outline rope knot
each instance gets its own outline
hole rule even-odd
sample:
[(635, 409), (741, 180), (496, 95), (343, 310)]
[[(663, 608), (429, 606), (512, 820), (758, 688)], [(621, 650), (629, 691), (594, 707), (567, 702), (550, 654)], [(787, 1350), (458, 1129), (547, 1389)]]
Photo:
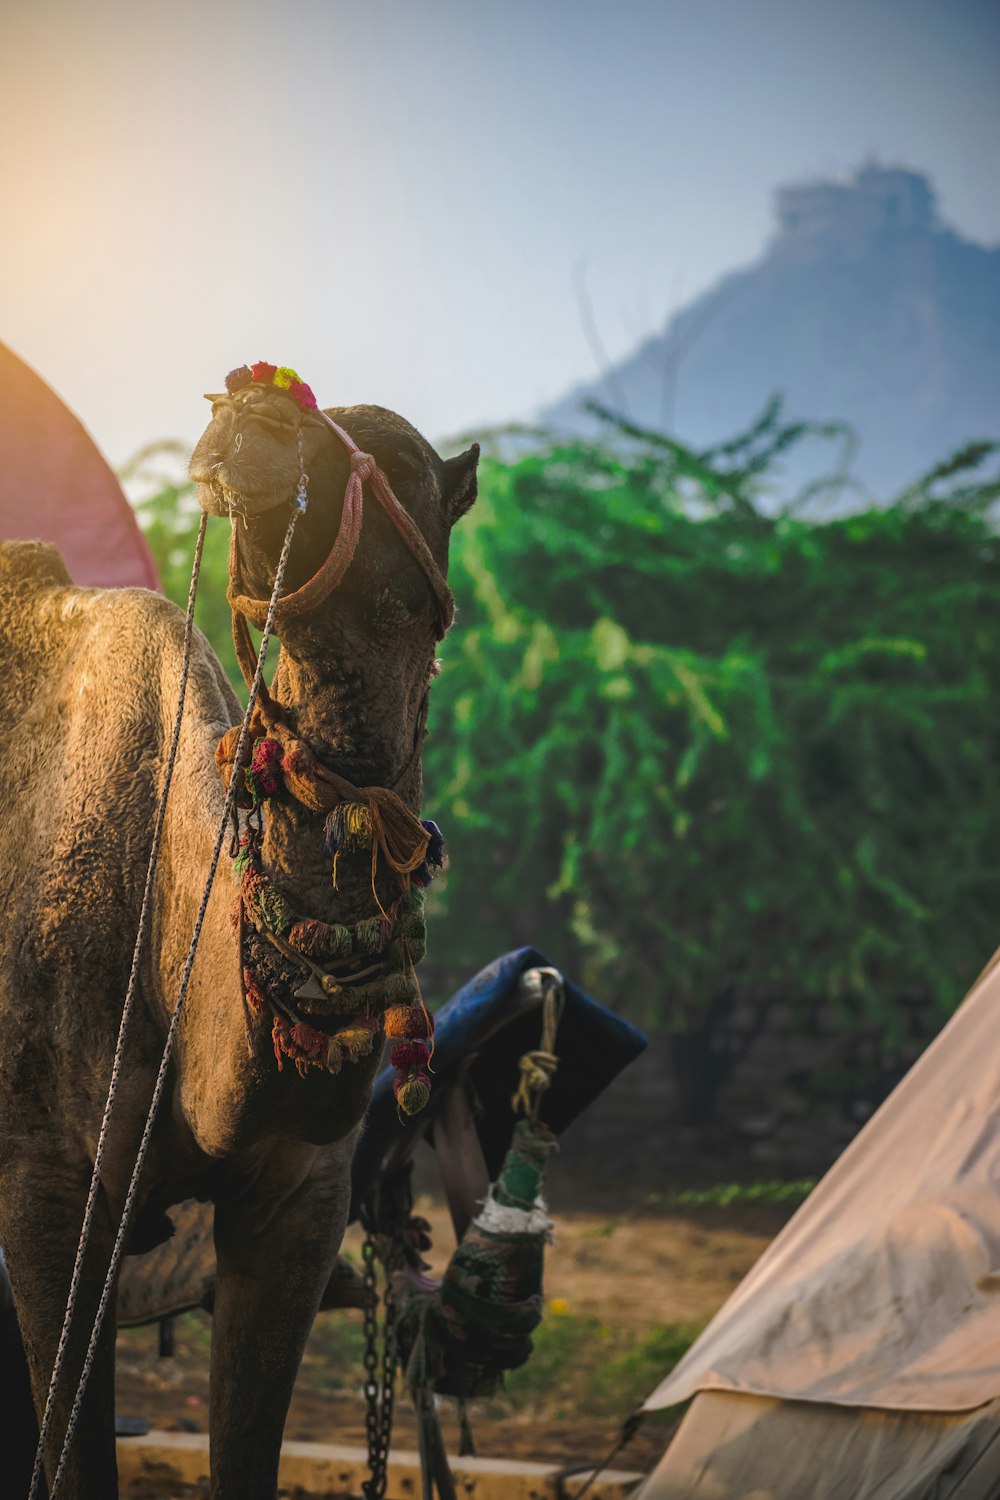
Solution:
[(518, 1087), (510, 1103), (515, 1113), (520, 1112), (529, 1115), (533, 1109), (535, 1098), (548, 1088), (558, 1066), (558, 1057), (553, 1053), (543, 1050), (535, 1050), (522, 1056), (519, 1062), (520, 1077)]
[(372, 481), (379, 468), (373, 456), (361, 450), (357, 449), (351, 453), (351, 466), (352, 472), (357, 474), (363, 482)]

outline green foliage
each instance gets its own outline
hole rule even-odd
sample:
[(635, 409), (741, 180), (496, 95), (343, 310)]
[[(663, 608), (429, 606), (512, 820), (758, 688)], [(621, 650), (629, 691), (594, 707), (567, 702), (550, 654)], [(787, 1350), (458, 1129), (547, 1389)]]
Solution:
[(901, 996), (919, 993), (951, 1008), (995, 944), (1000, 875), (997, 864), (1000, 635), (996, 583), (998, 544), (990, 513), (998, 487), (980, 476), (990, 452), (980, 446), (951, 461), (888, 507), (829, 515), (841, 479), (782, 509), (768, 508), (765, 489), (781, 451), (811, 434), (783, 426), (772, 408), (751, 433), (707, 457), (629, 428), (607, 447), (573, 442), (483, 461), (479, 503), (455, 533), (451, 572), (460, 624), (446, 643), (425, 764), (428, 803), (448, 831), (453, 872), (438, 899), (437, 951), (469, 969), (515, 942), (535, 941), (630, 1016), (683, 1031), (696, 1028), (713, 997), (737, 994), (839, 1004), (893, 1029)]

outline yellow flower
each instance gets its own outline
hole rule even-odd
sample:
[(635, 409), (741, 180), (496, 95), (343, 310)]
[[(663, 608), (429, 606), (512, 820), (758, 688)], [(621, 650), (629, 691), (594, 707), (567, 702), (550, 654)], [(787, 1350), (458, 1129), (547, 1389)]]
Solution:
[(281, 389), (288, 390), (293, 382), (297, 382), (301, 379), (296, 372), (289, 367), (279, 367), (276, 371), (273, 377), (273, 385)]
[(554, 1298), (549, 1300), (549, 1311), (551, 1315), (558, 1317), (567, 1315), (569, 1311), (569, 1304), (567, 1300), (562, 1298)]

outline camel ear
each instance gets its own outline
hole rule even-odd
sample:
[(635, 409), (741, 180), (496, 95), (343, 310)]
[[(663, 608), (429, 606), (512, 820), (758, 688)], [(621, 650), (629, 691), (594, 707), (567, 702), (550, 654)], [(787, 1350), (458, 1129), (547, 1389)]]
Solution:
[(449, 526), (454, 525), (471, 507), (477, 497), (477, 480), (476, 473), (480, 450), (479, 444), (474, 443), (467, 451), (445, 461), (443, 465), (443, 482), (442, 486), (444, 509)]

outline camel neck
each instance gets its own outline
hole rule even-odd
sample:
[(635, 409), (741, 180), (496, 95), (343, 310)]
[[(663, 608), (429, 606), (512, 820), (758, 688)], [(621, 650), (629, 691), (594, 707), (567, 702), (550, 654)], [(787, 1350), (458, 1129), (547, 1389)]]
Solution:
[[(358, 787), (390, 786), (412, 812), (419, 812), (422, 786), (421, 751), (426, 690), (420, 695), (395, 677), (349, 667), (342, 662), (336, 668), (282, 650), (273, 691), (292, 730), (326, 766)], [(376, 908), (371, 859), (366, 853), (339, 858), (336, 887), (324, 833), (324, 816), (285, 796), (268, 805), (263, 851), (266, 868), (302, 914), (333, 922), (350, 922), (371, 916)], [(376, 871), (376, 893), (384, 906), (399, 896), (391, 870)]]

